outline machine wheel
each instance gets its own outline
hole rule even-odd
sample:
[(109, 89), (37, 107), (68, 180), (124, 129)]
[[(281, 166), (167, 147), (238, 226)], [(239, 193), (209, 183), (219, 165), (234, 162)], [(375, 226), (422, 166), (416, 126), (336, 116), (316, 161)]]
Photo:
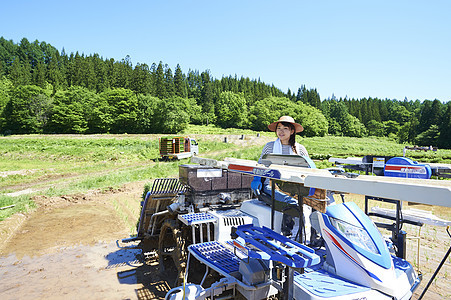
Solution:
[(165, 220), (161, 228), (159, 239), (159, 246), (158, 250), (159, 260), (159, 268), (161, 273), (165, 272), (165, 268), (164, 264), (166, 259), (164, 258), (170, 257), (174, 264), (176, 269), (177, 276), (176, 280), (175, 285), (179, 285), (183, 284), (184, 273), (186, 265), (187, 257), (186, 241), (180, 228), (176, 220)]
[(142, 250), (142, 253), (145, 254), (152, 252), (156, 250), (157, 250), (159, 238), (158, 236), (149, 236), (151, 237), (146, 237), (140, 242), (139, 246)]

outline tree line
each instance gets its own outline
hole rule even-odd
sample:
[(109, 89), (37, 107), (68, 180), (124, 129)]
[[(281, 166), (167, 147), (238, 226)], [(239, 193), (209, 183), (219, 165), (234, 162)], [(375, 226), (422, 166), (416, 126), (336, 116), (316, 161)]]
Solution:
[(30, 43), (25, 37), (18, 44), (0, 37), (0, 134), (52, 133), (175, 133), (186, 128), (187, 124), (213, 124), (225, 128), (233, 127), (266, 130), (269, 122), (277, 119), (282, 115), (291, 115), (305, 127), (304, 136), (322, 136), (327, 134), (360, 137), (365, 136), (388, 136), (403, 142), (451, 148), (451, 104), (437, 100), (398, 100), (371, 98), (354, 99), (330, 97), (322, 100), (316, 89), (308, 89), (302, 84), (296, 92), (285, 92), (260, 80), (234, 76), (225, 76), (219, 79), (213, 78), (209, 71), (189, 70), (186, 74), (178, 64), (174, 71), (164, 62), (150, 64), (140, 63), (133, 65), (129, 56), (121, 60), (105, 59), (98, 54), (85, 55), (77, 52), (66, 54), (64, 49), (60, 52), (48, 43), (36, 41)]

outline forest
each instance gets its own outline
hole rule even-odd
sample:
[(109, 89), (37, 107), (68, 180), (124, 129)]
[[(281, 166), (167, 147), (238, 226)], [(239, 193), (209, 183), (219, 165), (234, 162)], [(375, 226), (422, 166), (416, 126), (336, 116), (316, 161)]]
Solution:
[(316, 88), (308, 88), (301, 83), (297, 91), (283, 91), (271, 84), (267, 84), (258, 79), (228, 75), (215, 79), (209, 71), (188, 70), (184, 72), (179, 64), (173, 69), (162, 62), (149, 64), (143, 63), (133, 64), (129, 55), (119, 61), (102, 57), (97, 53), (86, 55), (78, 52), (67, 54), (63, 48), (61, 52), (47, 42), (31, 42), (24, 38), (17, 44), (0, 36), (0, 135), (21, 134), (48, 134), (137, 133), (176, 133), (186, 128), (188, 124), (206, 124), (226, 128), (239, 128), (265, 131), (267, 124), (283, 115), (290, 115), (306, 128), (301, 135), (310, 137), (327, 135), (356, 137), (373, 136), (387, 136), (399, 142), (451, 149), (451, 102), (446, 99), (424, 99), (408, 100), (368, 98), (355, 99), (330, 97), (322, 100)]

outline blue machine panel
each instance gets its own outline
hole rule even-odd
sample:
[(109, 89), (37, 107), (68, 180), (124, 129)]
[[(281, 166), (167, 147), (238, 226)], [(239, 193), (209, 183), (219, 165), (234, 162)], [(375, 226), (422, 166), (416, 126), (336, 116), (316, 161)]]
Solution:
[(204, 260), (218, 268), (224, 272), (228, 274), (239, 271), (239, 260), (237, 256), (230, 250), (225, 247), (217, 241), (212, 242), (207, 242), (199, 244), (190, 245), (189, 248), (195, 252)]
[(179, 219), (187, 225), (192, 225), (202, 223), (213, 222), (216, 220), (214, 216), (208, 213), (200, 212), (202, 213), (191, 213), (187, 214), (179, 215)]
[(384, 171), (384, 176), (397, 177), (409, 178), (430, 179), (432, 172), (430, 166), (426, 164), (421, 164), (408, 158), (404, 157), (395, 157), (388, 160), (385, 166)]
[[(308, 273), (300, 274), (295, 271), (294, 280), (295, 282), (300, 285), (311, 293), (318, 297), (323, 298), (329, 298), (343, 296), (348, 295), (349, 299), (353, 299), (352, 294), (364, 292), (370, 290), (370, 288), (361, 286), (354, 283), (348, 281), (340, 277), (333, 275), (322, 270), (317, 271)], [(362, 299), (367, 299), (365, 298), (359, 298)]]

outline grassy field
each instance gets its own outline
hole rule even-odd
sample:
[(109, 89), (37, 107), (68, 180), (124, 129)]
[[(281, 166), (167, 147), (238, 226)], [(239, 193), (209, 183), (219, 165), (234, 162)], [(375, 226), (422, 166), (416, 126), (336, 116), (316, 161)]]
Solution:
[[(33, 199), (49, 197), (49, 201), (58, 197), (66, 199), (65, 195), (85, 195), (92, 191), (108, 191), (112, 189), (118, 189), (127, 184), (142, 187), (156, 178), (178, 177), (178, 165), (189, 163), (189, 159), (178, 161), (159, 161), (158, 141), (159, 135), (26, 135), (0, 137), (0, 222), (5, 225), (23, 212), (35, 211), (32, 215), (36, 215), (39, 211), (40, 202), (35, 203)], [(246, 131), (233, 129), (223, 130), (210, 126), (190, 126), (183, 135), (194, 136), (199, 143), (201, 157), (220, 159), (227, 157), (258, 160), (264, 143), (275, 138), (274, 133)], [(326, 160), (330, 157), (360, 157), (368, 155), (402, 156), (404, 146), (386, 138), (374, 138), (324, 137), (305, 138), (298, 136), (298, 142), (305, 145), (319, 169), (333, 165)], [(421, 290), (433, 273), (440, 260), (450, 245), (449, 238), (444, 229), (436, 226), (424, 225), (421, 230), (421, 252), (417, 245), (417, 240), (408, 240), (408, 260), (423, 272), (425, 280)], [(105, 193), (118, 216), (130, 226), (130, 232), (136, 231), (136, 218), (140, 211), (140, 197), (114, 197), (113, 193)], [(449, 280), (451, 258), (448, 258), (445, 266), (434, 282), (432, 288), (438, 297), (428, 299), (449, 299), (451, 292), (449, 288)], [(408, 157), (421, 162), (451, 163), (451, 150), (439, 150), (435, 152), (407, 152)], [(413, 208), (430, 210), (437, 216), (447, 220), (451, 220), (451, 208), (419, 205)], [(364, 196), (351, 194), (346, 196), (346, 201), (356, 202), (359, 207), (363, 208)], [(403, 229), (407, 231), (409, 237), (420, 236), (417, 226), (407, 224)], [(335, 199), (340, 202), (340, 197), (335, 194)], [(375, 205), (388, 207), (377, 202)], [(17, 215), (4, 221), (13, 214)]]
[[(0, 137), (0, 208), (16, 206), (0, 210), (0, 221), (17, 212), (22, 212), (35, 207), (30, 195), (37, 194), (52, 196), (86, 192), (87, 190), (117, 187), (125, 183), (164, 177), (177, 177), (179, 164), (189, 163), (188, 159), (175, 162), (159, 162), (158, 141), (159, 135), (25, 135)], [(305, 138), (298, 136), (298, 141), (306, 146), (312, 158), (317, 160), (317, 167), (324, 168), (332, 165), (326, 160), (330, 157), (348, 157), (370, 155), (385, 155), (402, 156), (402, 150), (404, 146), (386, 138), (374, 138), (324, 137)], [(250, 143), (244, 146), (236, 143), (224, 143), (224, 136), (240, 136), (244, 140), (248, 137), (255, 137), (259, 135), (269, 138), (274, 137), (274, 133), (232, 129), (224, 130), (211, 126), (191, 126), (182, 134), (196, 136), (200, 146), (200, 156), (219, 159), (230, 157), (258, 160), (263, 145)], [(435, 152), (408, 152), (409, 157), (424, 162), (436, 162), (451, 163), (451, 150), (439, 150)], [(20, 195), (20, 191), (28, 190), (27, 194)]]

